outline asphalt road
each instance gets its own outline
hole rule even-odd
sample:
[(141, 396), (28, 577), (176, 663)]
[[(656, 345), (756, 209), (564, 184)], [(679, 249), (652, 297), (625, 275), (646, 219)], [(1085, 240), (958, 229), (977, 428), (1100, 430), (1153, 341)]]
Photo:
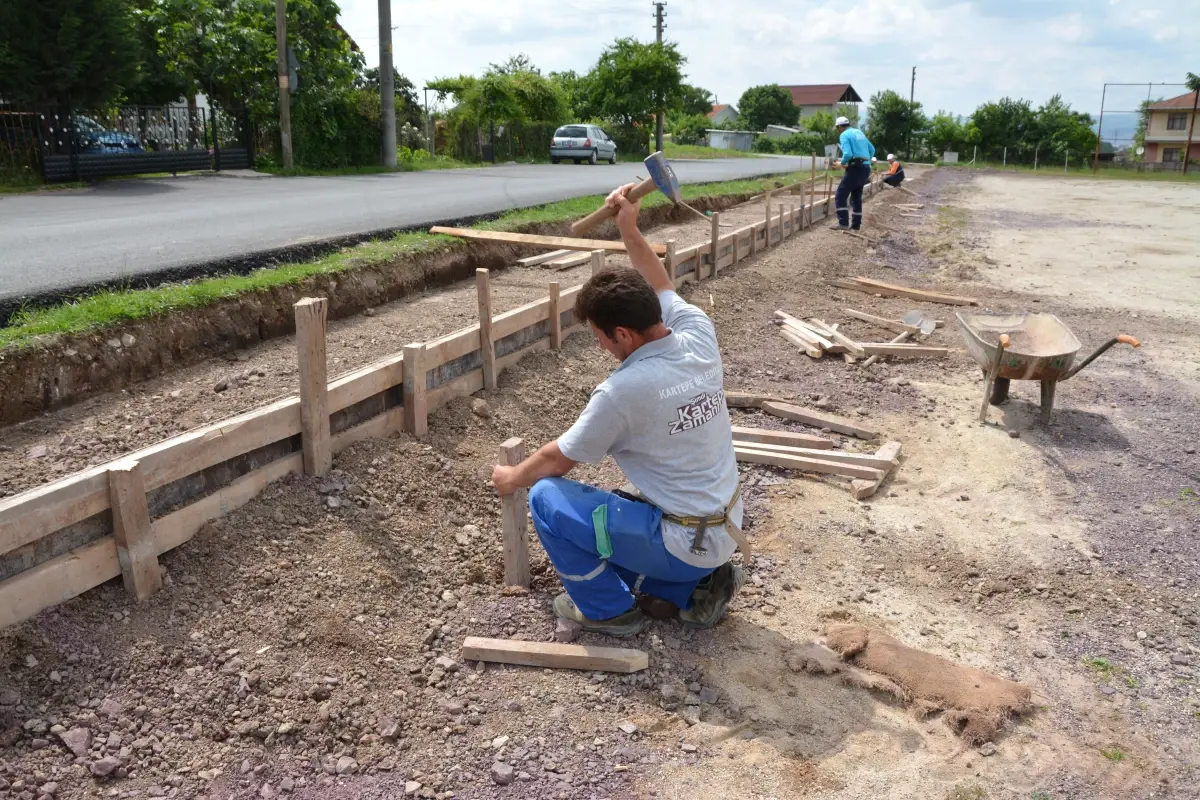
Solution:
[[(606, 191), (645, 172), (639, 163), (615, 165), (531, 165), (341, 177), (285, 178), (264, 176), (200, 175), (171, 178), (104, 182), (87, 190), (0, 196), (0, 300), (41, 294), (250, 255), (257, 252), (369, 232), (463, 218)], [(681, 183), (711, 182), (795, 170), (805, 166), (798, 157), (674, 162)]]

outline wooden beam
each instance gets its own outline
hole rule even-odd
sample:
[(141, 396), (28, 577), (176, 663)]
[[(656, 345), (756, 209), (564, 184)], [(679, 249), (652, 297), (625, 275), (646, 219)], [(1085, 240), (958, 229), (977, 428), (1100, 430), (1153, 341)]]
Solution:
[[(855, 499), (862, 500), (870, 497), (880, 488), (887, 475), (877, 480), (854, 479), (851, 483), (851, 489)], [(902, 446), (900, 442), (888, 442), (878, 449), (876, 456), (885, 457), (891, 460), (898, 461)]]
[(597, 249), (590, 252), (591, 275), (594, 276), (603, 271), (605, 267), (606, 251)]
[(113, 523), (113, 535), (125, 587), (140, 603), (162, 587), (162, 578), (150, 522), (144, 479), (138, 461), (126, 461), (111, 466), (108, 471)]
[(560, 249), (535, 256), (519, 259), (517, 263), (523, 266), (532, 266), (555, 260), (564, 256), (573, 251)]
[(711, 219), (711, 236), (710, 249), (712, 266), (711, 267), (711, 276), (716, 277), (719, 267), (719, 253), (721, 237), (720, 236), (720, 212), (712, 212)]
[(741, 392), (737, 391), (725, 391), (726, 405), (731, 408), (759, 408), (763, 402), (777, 400), (780, 402), (786, 402), (774, 397), (762, 394)]
[(768, 250), (771, 245), (771, 237), (770, 233), (771, 223), (771, 201), (772, 199), (771, 192), (766, 192), (764, 205), (765, 209), (765, 228), (764, 232), (765, 242), (765, 246)]
[[(625, 245), (620, 241), (602, 240), (555, 236), (548, 236), (507, 232), (435, 226), (430, 229), (430, 233), (455, 236), (469, 240), (492, 241), (537, 246), (549, 248), (583, 251), (589, 251), (598, 249), (615, 252), (625, 252)], [(665, 254), (665, 245), (654, 243), (650, 245), (656, 254), (661, 255)]]
[(757, 443), (783, 445), (813, 449), (831, 449), (835, 446), (833, 441), (821, 437), (785, 431), (779, 431), (737, 426), (732, 426), (732, 434), (735, 442)]
[(332, 465), (328, 403), (326, 336), (327, 299), (323, 298), (305, 298), (294, 304), (301, 410), (302, 445), (306, 473), (320, 477), (327, 475)]
[(829, 330), (829, 334), (832, 340), (846, 348), (847, 352), (854, 357), (865, 357), (867, 354), (863, 346), (828, 325), (819, 319), (813, 318), (812, 322), (824, 327)]
[(870, 355), (883, 355), (903, 357), (946, 357), (949, 352), (948, 348), (921, 346), (923, 345), (896, 343), (863, 343), (862, 348)]
[(867, 287), (864, 291), (873, 292), (889, 293), (905, 297), (950, 305), (977, 306), (980, 302), (974, 298), (944, 294), (895, 285), (860, 277), (856, 277), (852, 279), (854, 283)]
[[(899, 344), (910, 338), (913, 334), (905, 330), (891, 340), (890, 344)], [(879, 354), (873, 354), (863, 363), (863, 367), (870, 367), (879, 360), (880, 356)]]
[(545, 266), (552, 267), (559, 271), (578, 266), (589, 262), (591, 258), (591, 252), (582, 252), (563, 257), (550, 262)]
[(735, 444), (735, 456), (737, 460), (746, 463), (754, 463), (825, 474), (831, 474), (847, 477), (874, 480), (882, 479), (885, 473), (878, 469), (852, 464), (809, 458), (771, 451), (756, 449), (749, 446), (740, 446)]
[(492, 329), (493, 324), (491, 306), (490, 278), (488, 269), (480, 268), (476, 270), (476, 280), (479, 322), (479, 343), (482, 353), (484, 389), (489, 390), (496, 388), (497, 378), (495, 347)]
[(849, 420), (829, 414), (809, 410), (784, 402), (769, 401), (761, 403), (760, 408), (765, 411), (779, 417), (806, 424), (818, 428), (827, 428), (831, 430), (865, 439), (872, 439), (880, 435), (875, 431), (864, 428)]
[(557, 351), (561, 348), (562, 340), (560, 298), (560, 282), (554, 281), (549, 283), (549, 311), (550, 333), (550, 348)]
[(462, 656), (464, 660), (483, 661), (546, 668), (556, 668), (627, 673), (640, 671), (648, 668), (648, 654), (643, 651), (621, 648), (467, 637), (462, 645)]
[(793, 330), (799, 335), (826, 349), (833, 348), (833, 342), (826, 338), (831, 333), (828, 329), (823, 327), (819, 330), (811, 324), (780, 310), (776, 310), (775, 315), (787, 326)]
[(884, 329), (897, 333), (906, 333), (913, 335), (919, 333), (919, 327), (907, 325), (902, 322), (885, 318), (848, 308), (842, 310), (848, 316), (872, 324)]
[(856, 465), (886, 471), (896, 466), (898, 462), (894, 460), (884, 459), (869, 453), (859, 453), (830, 449), (809, 448), (778, 444), (741, 442), (735, 438), (735, 448), (777, 453), (831, 462)]
[(666, 253), (663, 260), (665, 268), (673, 283), (676, 279), (676, 267), (678, 260), (676, 240), (672, 238), (666, 241)]
[[(526, 523), (528, 508), (527, 491), (522, 489), (510, 495), (501, 495), (501, 514), (502, 518), (504, 575), (505, 585), (529, 588), (531, 582)], [(499, 464), (514, 467), (525, 459), (525, 448), (522, 438), (511, 438), (499, 446)]]
[(420, 342), (404, 346), (404, 365), (403, 400), (405, 429), (418, 438), (427, 435), (427, 400), (426, 396), (427, 378), (427, 368), (425, 358), (426, 346)]
[(784, 338), (794, 345), (801, 349), (808, 356), (815, 359), (819, 359), (823, 356), (823, 351), (819, 345), (808, 341), (794, 331), (786, 327), (781, 327), (780, 331)]

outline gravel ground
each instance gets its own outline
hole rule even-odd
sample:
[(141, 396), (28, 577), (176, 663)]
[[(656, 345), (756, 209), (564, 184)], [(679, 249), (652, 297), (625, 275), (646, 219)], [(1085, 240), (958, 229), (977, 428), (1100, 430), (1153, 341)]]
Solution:
[[(867, 229), (896, 228), (875, 247), (826, 230), (803, 235), (687, 292), (718, 324), (729, 389), (760, 390), (870, 422), (904, 445), (904, 463), (885, 489), (867, 503), (855, 503), (842, 481), (742, 465), (756, 555), (728, 622), (706, 633), (659, 621), (625, 644), (650, 652), (650, 670), (627, 676), (476, 665), (460, 658), (465, 635), (551, 640), (557, 580), (535, 541), (530, 593), (500, 590), (499, 503), (487, 481), (497, 444), (515, 434), (536, 447), (568, 426), (613, 363), (583, 335), (572, 336), (559, 353), (536, 353), (502, 376), (498, 389), (453, 402), (430, 416), (430, 436), (362, 442), (339, 454), (329, 480), (290, 477), (163, 558), (167, 588), (139, 607), (115, 581), (0, 635), (0, 797), (619, 798), (1183, 798), (1197, 796), (1197, 623), (1197, 380), (1155, 354), (1159, 342), (1195, 352), (1196, 329), (1179, 317), (1142, 314), (1134, 331), (1146, 348), (1114, 350), (1061, 388), (1052, 426), (1039, 425), (1025, 385), (979, 426), (980, 370), (966, 355), (949, 309), (826, 287), (822, 278), (860, 274), (979, 297), (987, 307), (1052, 307), (1084, 342), (1100, 341), (1132, 321), (1120, 308), (1097, 309), (1070, 298), (1023, 295), (995, 279), (994, 219), (967, 210), (969, 179), (945, 169), (914, 181), (927, 198), (919, 221), (887, 211), (895, 195), (867, 204)], [(290, 345), (283, 343), (165, 379), (143, 390), (22, 426), (1, 473), (10, 492), (52, 475), (47, 466), (65, 458), (71, 470), (174, 431), (290, 392), (295, 380)], [(1012, 725), (990, 748), (965, 748), (951, 726), (827, 677), (792, 673), (784, 656), (834, 619), (880, 626), (908, 644), (1031, 685), (1039, 711)], [(918, 306), (948, 321), (928, 342), (951, 348), (951, 357), (852, 367), (835, 358), (810, 360), (779, 336), (769, 321), (775, 308), (836, 323), (861, 342), (892, 337), (842, 313), (848, 307), (895, 318)], [(432, 333), (433, 304), (445, 331), (470, 321), (474, 292), (463, 287), (332, 326), (345, 370)], [(533, 269), (499, 276), (500, 310), (540, 295), (546, 275)], [(608, 461), (576, 476), (609, 487), (623, 480)], [(221, 394), (211, 388), (231, 371), (267, 373)], [(800, 430), (761, 413), (737, 413), (737, 423)], [(738, 225), (762, 216), (761, 204), (726, 213)], [(675, 238), (705, 235), (701, 221)], [(28, 447), (61, 447), (30, 460)]]

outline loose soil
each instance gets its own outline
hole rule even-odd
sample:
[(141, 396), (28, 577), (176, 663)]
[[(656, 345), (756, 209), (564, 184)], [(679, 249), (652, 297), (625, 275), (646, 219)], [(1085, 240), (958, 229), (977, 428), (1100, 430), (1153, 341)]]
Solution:
[[(458, 653), (465, 635), (551, 639), (557, 579), (534, 540), (532, 592), (502, 592), (499, 504), (487, 481), (498, 443), (515, 434), (535, 448), (567, 427), (614, 364), (583, 334), (504, 373), (498, 387), (432, 413), (429, 436), (361, 442), (338, 455), (332, 479), (288, 478), (163, 559), (166, 589), (139, 607), (116, 580), (0, 635), (0, 797), (54, 797), (555, 798), (1186, 798), (1200, 785), (1197, 686), (1200, 566), (1200, 377), (1196, 370), (1195, 277), (1141, 254), (1149, 232), (1126, 224), (1136, 197), (1158, 203), (1153, 246), (1195, 250), (1194, 211), (1200, 188), (912, 170), (926, 207), (912, 220), (889, 210), (894, 194), (867, 203), (867, 229), (895, 229), (878, 247), (826, 230), (803, 234), (686, 292), (718, 324), (729, 389), (761, 391), (864, 420), (905, 445), (900, 468), (875, 498), (857, 504), (841, 480), (741, 465), (755, 554), (729, 619), (707, 633), (657, 621), (627, 644), (650, 652), (649, 671), (621, 676), (463, 663)], [(13, 491), (295, 390), (292, 348), (280, 341), (7, 431), (0, 476)], [(980, 426), (981, 370), (966, 354), (951, 308), (834, 289), (821, 280), (854, 274), (977, 298), (994, 311), (1052, 310), (1088, 348), (1121, 331), (1141, 338), (1143, 349), (1116, 348), (1060, 387), (1051, 425), (1037, 423), (1036, 386), (1014, 381), (1011, 400)], [(796, 649), (847, 621), (881, 631), (899, 643), (1028, 687), (1035, 707), (977, 748), (960, 737), (953, 713), (924, 715), (888, 694), (794, 667)], [(948, 321), (927, 341), (952, 349), (947, 360), (882, 361), (869, 368), (800, 354), (770, 323), (775, 308), (836, 323), (858, 341), (886, 341), (894, 335), (843, 315), (847, 306), (894, 319), (916, 306)], [(468, 324), (476, 311), (467, 285), (331, 325), (331, 373), (352, 368), (418, 340)], [(536, 267), (495, 277), (498, 311), (544, 294), (548, 274)], [(1105, 248), (1071, 269), (1014, 255), (1014, 232), (1033, 248), (1072, 260), (1082, 238), (1108, 236)], [(623, 478), (608, 461), (574, 477), (616, 487)], [(756, 411), (734, 412), (738, 424), (804, 430)], [(1124, 271), (1130, 284), (1104, 293), (1093, 276)], [(672, 231), (685, 244), (708, 234), (700, 220)], [(762, 216), (760, 203), (727, 214), (737, 226)], [(82, 738), (76, 757), (58, 740), (56, 724)], [(219, 394), (213, 386), (233, 374), (246, 376)]]

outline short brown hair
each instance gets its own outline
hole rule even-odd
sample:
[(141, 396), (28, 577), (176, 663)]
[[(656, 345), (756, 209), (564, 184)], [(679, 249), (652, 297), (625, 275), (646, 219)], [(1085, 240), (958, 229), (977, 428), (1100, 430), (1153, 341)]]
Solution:
[(635, 270), (627, 267), (604, 269), (589, 279), (582, 288), (576, 300), (574, 312), (576, 319), (581, 323), (591, 322), (608, 337), (613, 337), (616, 327), (623, 327), (642, 333), (662, 321), (661, 305), (655, 292), (643, 276)]

